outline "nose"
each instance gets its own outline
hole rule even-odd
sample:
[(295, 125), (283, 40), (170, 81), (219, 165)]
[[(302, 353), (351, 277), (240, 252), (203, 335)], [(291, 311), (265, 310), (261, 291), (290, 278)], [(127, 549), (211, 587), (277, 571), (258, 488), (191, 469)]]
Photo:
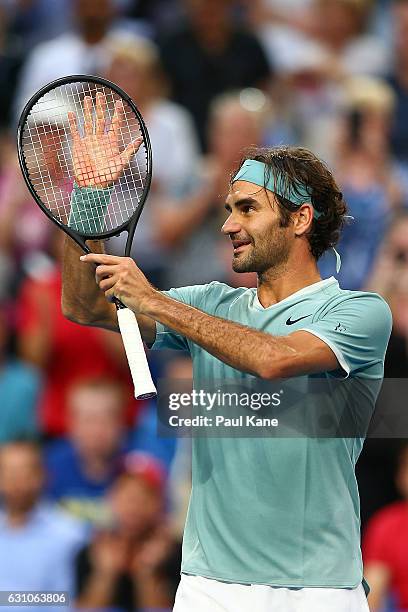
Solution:
[(240, 224), (233, 219), (233, 215), (231, 213), (223, 225), (221, 229), (221, 232), (226, 235), (238, 233), (242, 230)]

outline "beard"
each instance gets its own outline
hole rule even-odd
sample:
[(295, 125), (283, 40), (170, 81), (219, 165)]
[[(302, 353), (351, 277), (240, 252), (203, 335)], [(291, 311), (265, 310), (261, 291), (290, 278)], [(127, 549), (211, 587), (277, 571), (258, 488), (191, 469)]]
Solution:
[(239, 254), (233, 257), (232, 266), (233, 271), (239, 273), (256, 272), (259, 276), (269, 270), (276, 270), (281, 268), (287, 263), (291, 249), (291, 242), (284, 227), (283, 229), (279, 224), (272, 232), (268, 232), (255, 240), (252, 240), (246, 251)]

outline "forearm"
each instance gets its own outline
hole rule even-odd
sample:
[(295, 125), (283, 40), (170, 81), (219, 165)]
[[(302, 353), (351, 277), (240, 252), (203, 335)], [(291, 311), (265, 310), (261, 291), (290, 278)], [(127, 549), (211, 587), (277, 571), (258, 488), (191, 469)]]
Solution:
[(282, 337), (276, 337), (231, 321), (216, 317), (172, 299), (158, 292), (149, 302), (144, 313), (191, 340), (222, 361), (234, 368), (264, 378), (278, 378), (286, 375), (285, 365), (289, 362), (295, 363), (297, 359), (297, 351)]
[(112, 603), (114, 592), (116, 585), (116, 576), (109, 574), (96, 572), (92, 572), (86, 585), (82, 592), (77, 598), (75, 604), (77, 608), (85, 608), (90, 609), (105, 608), (109, 607)]
[[(117, 320), (115, 306), (107, 302), (104, 296), (100, 291), (95, 281), (95, 268), (91, 265), (84, 266), (79, 259), (83, 252), (81, 248), (70, 238), (66, 235), (65, 240), (63, 260), (62, 310), (65, 317), (80, 324), (97, 326), (118, 331)], [(93, 241), (87, 243), (93, 252), (104, 253), (104, 246), (102, 241)]]
[[(65, 240), (63, 267), (62, 310), (65, 317), (74, 322), (84, 325), (93, 326), (115, 331), (119, 331), (115, 305), (107, 301), (104, 295), (100, 290), (96, 282), (94, 265), (81, 263), (79, 258), (83, 253), (82, 249), (67, 236)], [(141, 334), (144, 341), (149, 344), (154, 343), (156, 332), (156, 322), (149, 317), (137, 314), (137, 319)], [(104, 245), (102, 241), (92, 241), (87, 243), (94, 253), (104, 253)]]

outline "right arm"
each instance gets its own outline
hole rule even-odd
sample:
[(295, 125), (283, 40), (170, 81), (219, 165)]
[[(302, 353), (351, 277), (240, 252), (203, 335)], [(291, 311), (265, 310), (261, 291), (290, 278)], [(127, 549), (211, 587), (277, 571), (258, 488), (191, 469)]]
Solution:
[[(85, 135), (81, 136), (78, 128), (77, 119), (73, 112), (68, 113), (73, 146), (73, 161), (76, 185), (79, 189), (87, 187), (104, 190), (115, 182), (142, 142), (141, 137), (130, 143), (120, 154), (118, 140), (118, 131), (124, 115), (122, 102), (116, 103), (110, 130), (105, 134), (105, 119), (106, 99), (100, 92), (96, 97), (96, 121), (94, 127), (92, 116), (92, 100), (90, 96), (84, 96)], [(115, 331), (119, 331), (115, 305), (107, 301), (97, 285), (95, 277), (95, 268), (93, 264), (85, 265), (79, 259), (83, 253), (81, 248), (67, 235), (64, 243), (63, 264), (62, 311), (65, 317), (74, 322), (84, 325), (93, 326)], [(138, 316), (137, 319), (143, 340), (149, 344), (154, 342), (156, 333), (155, 321), (145, 316)], [(104, 253), (103, 241), (88, 241), (88, 245), (94, 253)], [(75, 228), (75, 216), (71, 207), (72, 222)]]
[[(65, 239), (63, 259), (62, 311), (65, 317), (78, 324), (99, 327), (110, 330), (119, 331), (115, 305), (107, 301), (102, 291), (100, 291), (95, 279), (95, 268), (93, 264), (85, 265), (79, 259), (84, 251), (67, 235)], [(137, 319), (143, 340), (151, 345), (155, 341), (156, 325), (154, 320), (146, 316), (138, 315)], [(104, 246), (102, 241), (88, 241), (88, 245), (94, 253), (104, 253)]]
[(74, 607), (80, 609), (84, 608), (89, 609), (109, 608), (112, 604), (120, 577), (126, 566), (126, 548), (120, 539), (108, 534), (101, 533), (91, 543), (86, 552), (82, 551), (76, 561), (76, 586), (77, 596)]

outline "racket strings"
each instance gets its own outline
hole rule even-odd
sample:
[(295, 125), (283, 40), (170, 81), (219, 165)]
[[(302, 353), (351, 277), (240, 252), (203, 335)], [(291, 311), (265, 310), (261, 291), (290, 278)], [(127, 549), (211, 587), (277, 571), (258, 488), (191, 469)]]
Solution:
[(122, 100), (123, 106), (120, 125), (115, 126), (116, 139), (107, 137), (111, 130), (117, 101), (122, 99), (117, 92), (102, 84), (90, 82), (77, 82), (61, 85), (49, 91), (34, 104), (27, 118), (22, 135), (22, 148), (31, 183), (42, 203), (56, 219), (65, 225), (70, 225), (75, 214), (75, 227), (80, 233), (93, 235), (112, 231), (125, 224), (136, 211), (146, 188), (147, 176), (149, 172), (147, 151), (143, 143), (121, 174), (109, 187), (108, 197), (101, 199), (107, 203), (103, 206), (99, 197), (83, 198), (76, 205), (72, 199), (71, 194), (76, 177), (80, 176), (82, 187), (101, 188), (92, 165), (94, 161), (92, 151), (87, 155), (76, 155), (75, 165), (73, 160), (74, 148), (67, 114), (72, 111), (76, 117), (80, 140), (92, 135), (85, 133), (84, 97), (92, 98), (92, 131), (95, 138), (97, 117), (95, 107), (96, 93), (104, 94), (105, 108), (103, 143), (103, 152), (107, 160), (112, 159), (106, 175), (109, 180), (109, 168), (115, 170), (113, 159), (142, 134), (138, 118), (126, 100)]

